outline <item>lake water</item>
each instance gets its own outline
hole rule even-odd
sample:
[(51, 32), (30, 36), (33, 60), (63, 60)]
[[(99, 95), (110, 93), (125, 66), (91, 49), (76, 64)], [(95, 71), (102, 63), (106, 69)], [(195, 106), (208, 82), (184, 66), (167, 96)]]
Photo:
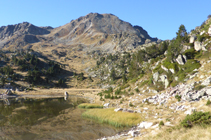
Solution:
[(65, 100), (62, 98), (34, 99), (15, 98), (7, 100), (0, 100), (0, 139), (10, 139), (15, 140), (19, 139), (23, 140), (52, 139), (60, 139), (64, 140), (68, 139), (75, 140), (85, 140), (96, 139), (104, 136), (108, 136), (116, 134), (120, 130), (110, 126), (102, 124), (98, 124), (97, 122), (87, 119), (81, 117), (81, 115), (85, 110), (77, 108), (77, 105), (81, 103), (88, 102), (84, 99), (76, 96), (72, 96)]

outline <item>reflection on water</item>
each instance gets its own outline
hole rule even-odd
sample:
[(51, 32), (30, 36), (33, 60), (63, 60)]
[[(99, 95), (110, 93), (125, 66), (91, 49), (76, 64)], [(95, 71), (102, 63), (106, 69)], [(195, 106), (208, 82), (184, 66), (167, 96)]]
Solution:
[(1, 129), (0, 134), (0, 139), (93, 139), (101, 137), (107, 135), (113, 135), (118, 131), (113, 128), (103, 125), (98, 124), (90, 120), (86, 120), (80, 117), (83, 110), (78, 109), (76, 106), (81, 103), (86, 102), (86, 100), (82, 98), (75, 97), (71, 97), (66, 100), (63, 98), (58, 98), (36, 99), (27, 99), (21, 98), (5, 99), (0, 101), (0, 125)]

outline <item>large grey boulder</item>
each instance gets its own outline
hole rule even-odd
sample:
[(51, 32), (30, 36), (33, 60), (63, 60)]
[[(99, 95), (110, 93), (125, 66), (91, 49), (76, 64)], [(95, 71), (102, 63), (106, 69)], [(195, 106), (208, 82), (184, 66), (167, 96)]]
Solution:
[(206, 89), (206, 94), (209, 94), (207, 95), (211, 96), (211, 88), (207, 88), (209, 89)]
[(208, 86), (211, 82), (211, 77), (208, 77), (208, 78), (204, 80), (201, 84), (201, 85)]
[(138, 128), (140, 128), (145, 129), (143, 128), (147, 129), (149, 128), (154, 124), (151, 122), (146, 122), (145, 121), (141, 122), (138, 126)]
[(191, 115), (195, 110), (196, 112), (196, 108), (194, 107), (192, 108), (191, 108), (185, 112), (184, 113), (188, 115)]
[(104, 106), (104, 108), (108, 108), (110, 104), (111, 103), (106, 103), (102, 106)]
[(167, 68), (162, 65), (161, 64), (161, 68), (167, 72), (168, 72), (168, 68)]
[(159, 77), (159, 73), (157, 72), (153, 74), (153, 79), (156, 83), (157, 82)]
[(160, 78), (163, 83), (164, 83), (166, 89), (168, 87), (169, 83), (168, 78), (167, 80), (167, 75), (161, 75)]
[(190, 43), (194, 43), (195, 39), (196, 39), (196, 35), (194, 35), (190, 36), (189, 44)]
[(208, 33), (211, 37), (211, 25), (208, 30)]
[(176, 60), (178, 64), (183, 65), (186, 63), (187, 59), (185, 55), (179, 55)]
[(197, 51), (204, 49), (206, 48), (202, 45), (202, 43), (198, 41), (195, 41), (194, 44), (194, 49)]
[(191, 49), (191, 46), (183, 45), (183, 47), (181, 51), (181, 53), (185, 52), (186, 50)]

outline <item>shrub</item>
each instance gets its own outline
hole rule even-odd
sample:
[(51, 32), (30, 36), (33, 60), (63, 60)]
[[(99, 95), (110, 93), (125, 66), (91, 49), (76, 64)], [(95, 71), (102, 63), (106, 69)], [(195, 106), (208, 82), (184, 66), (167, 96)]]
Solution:
[(181, 95), (176, 95), (175, 97), (178, 101), (179, 103), (181, 100)]
[(121, 88), (120, 88), (115, 91), (115, 95), (119, 95), (121, 92)]
[(194, 112), (193, 114), (189, 115), (187, 115), (183, 121), (181, 123), (182, 126), (188, 128), (192, 127), (194, 125), (207, 125), (211, 123), (211, 117), (210, 112), (203, 112), (199, 111), (201, 112)]
[(135, 90), (137, 93), (140, 92), (138, 88), (135, 89)]
[(131, 107), (135, 106), (130, 102), (129, 105)]
[(162, 121), (160, 121), (159, 126), (164, 126), (164, 122)]
[(194, 87), (194, 90), (198, 90), (197, 91), (202, 89), (206, 86), (200, 85), (198, 85)]
[(211, 103), (210, 99), (209, 101), (208, 99), (206, 105), (210, 105)]

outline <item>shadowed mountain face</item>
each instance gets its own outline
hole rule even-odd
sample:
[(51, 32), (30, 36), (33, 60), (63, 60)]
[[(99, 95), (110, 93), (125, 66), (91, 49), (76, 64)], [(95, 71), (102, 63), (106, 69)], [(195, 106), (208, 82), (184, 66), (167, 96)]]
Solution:
[(27, 45), (35, 45), (40, 42), (43, 45), (47, 44), (53, 46), (61, 45), (66, 46), (83, 46), (80, 48), (84, 51), (88, 51), (99, 50), (105, 52), (123, 51), (132, 50), (138, 46), (146, 43), (152, 42), (156, 42), (158, 38), (151, 38), (145, 30), (141, 27), (137, 26), (133, 26), (129, 23), (121, 20), (117, 17), (111, 14), (105, 14), (91, 13), (87, 15), (74, 20), (67, 24), (54, 29), (50, 27), (38, 27), (26, 22), (14, 25), (11, 25), (0, 27), (0, 47), (4, 48), (11, 46), (21, 48)]

